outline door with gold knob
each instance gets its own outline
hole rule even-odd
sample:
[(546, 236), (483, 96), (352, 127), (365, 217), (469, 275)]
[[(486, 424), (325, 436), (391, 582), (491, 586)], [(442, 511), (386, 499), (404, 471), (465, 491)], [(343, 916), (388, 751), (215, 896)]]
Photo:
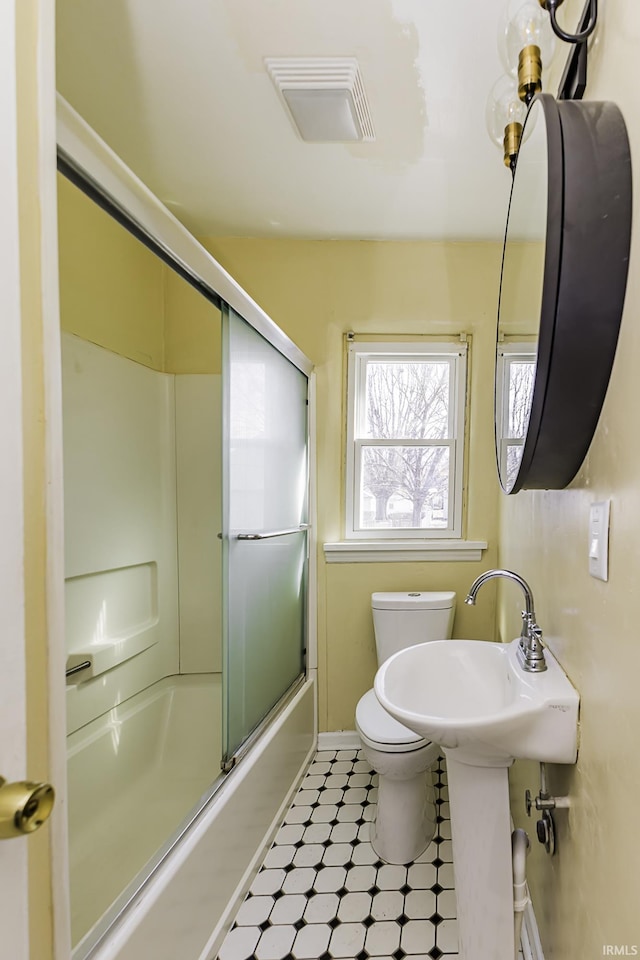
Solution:
[[(37, 135), (30, 132), (18, 143), (18, 118), (29, 130), (37, 121), (37, 97), (24, 89), (25, 71), (35, 70), (37, 36), (31, 36), (34, 28), (27, 25), (18, 0), (4, 0), (0, 5), (0, 208), (0, 326), (2, 342), (0, 353), (0, 774), (10, 789), (2, 793), (9, 822), (4, 831), (12, 838), (0, 841), (0, 955), (15, 960), (30, 960), (34, 955), (29, 942), (29, 892), (27, 858), (29, 839), (27, 833), (45, 814), (53, 796), (37, 786), (25, 789), (23, 781), (27, 780), (26, 747), (25, 619), (25, 475), (28, 481), (36, 480), (24, 469), (25, 452), (35, 433), (32, 423), (40, 414), (32, 414), (24, 408), (23, 347), (27, 342), (29, 295), (39, 283), (38, 264), (27, 260), (29, 241), (38, 231), (34, 226), (30, 235), (23, 209), (19, 203), (19, 189), (29, 188), (31, 167), (38, 164)], [(32, 365), (25, 376), (33, 376)], [(33, 12), (35, 25), (40, 14)], [(31, 277), (31, 291), (25, 287)]]
[(16, 839), (27, 836), (39, 829), (48, 818), (53, 807), (55, 795), (51, 784), (29, 781), (8, 782), (0, 776), (0, 840)]

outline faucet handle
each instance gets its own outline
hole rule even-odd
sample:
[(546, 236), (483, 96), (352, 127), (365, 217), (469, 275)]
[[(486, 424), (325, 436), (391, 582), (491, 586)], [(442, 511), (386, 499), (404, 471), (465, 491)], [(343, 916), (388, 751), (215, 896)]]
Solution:
[(547, 668), (544, 655), (543, 638), (543, 634), (541, 629), (532, 617), (529, 623), (526, 639), (521, 638), (518, 654), (521, 665), (525, 671), (537, 673), (544, 672)]
[(521, 611), (522, 625), (521, 632), (520, 637), (521, 635), (522, 640), (527, 640), (531, 626), (531, 617), (529, 613), (525, 610)]
[(543, 632), (539, 625), (535, 621), (530, 624), (528, 634), (530, 641), (531, 650), (538, 649), (542, 652), (543, 640)]

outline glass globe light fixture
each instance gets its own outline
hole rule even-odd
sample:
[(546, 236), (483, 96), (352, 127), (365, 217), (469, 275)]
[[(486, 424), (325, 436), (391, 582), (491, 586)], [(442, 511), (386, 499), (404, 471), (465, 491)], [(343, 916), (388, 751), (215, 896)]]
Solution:
[[(485, 116), (487, 130), (491, 139), (499, 148), (504, 150), (504, 163), (513, 169), (518, 147), (521, 139), (528, 108), (518, 95), (518, 82), (514, 77), (503, 74), (493, 86), (487, 100)], [(532, 118), (526, 128), (525, 140), (529, 137), (535, 125)]]
[(555, 38), (547, 13), (541, 6), (539, 0), (509, 0), (505, 8), (499, 32), (498, 43), (498, 52), (506, 72), (515, 78), (518, 74), (519, 59), (522, 50), (533, 45), (538, 48), (543, 67), (548, 68), (555, 50)]

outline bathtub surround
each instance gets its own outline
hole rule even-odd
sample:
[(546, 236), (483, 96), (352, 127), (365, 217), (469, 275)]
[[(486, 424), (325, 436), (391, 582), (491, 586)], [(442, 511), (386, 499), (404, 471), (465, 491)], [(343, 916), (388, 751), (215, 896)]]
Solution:
[(179, 671), (175, 441), (175, 396), (173, 379), (72, 336), (62, 333), (65, 502), (65, 554), (68, 667), (91, 658), (92, 667), (69, 678), (67, 689), (69, 734), (158, 679)]
[[(221, 672), (220, 599), (210, 585), (220, 583), (221, 549), (217, 534), (220, 528), (220, 375), (162, 374), (98, 346), (62, 332), (67, 574), (66, 595), (68, 667), (92, 658), (94, 667), (70, 678), (67, 689), (69, 733), (161, 678), (170, 674)], [(100, 684), (85, 682), (100, 675)]]

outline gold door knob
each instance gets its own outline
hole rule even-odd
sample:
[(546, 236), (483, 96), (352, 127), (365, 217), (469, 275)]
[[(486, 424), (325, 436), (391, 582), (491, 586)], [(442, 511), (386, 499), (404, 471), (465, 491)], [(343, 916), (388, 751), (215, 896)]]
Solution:
[(9, 783), (0, 776), (0, 840), (23, 836), (37, 830), (48, 818), (54, 805), (55, 795), (53, 787), (47, 783), (37, 783), (25, 781)]

